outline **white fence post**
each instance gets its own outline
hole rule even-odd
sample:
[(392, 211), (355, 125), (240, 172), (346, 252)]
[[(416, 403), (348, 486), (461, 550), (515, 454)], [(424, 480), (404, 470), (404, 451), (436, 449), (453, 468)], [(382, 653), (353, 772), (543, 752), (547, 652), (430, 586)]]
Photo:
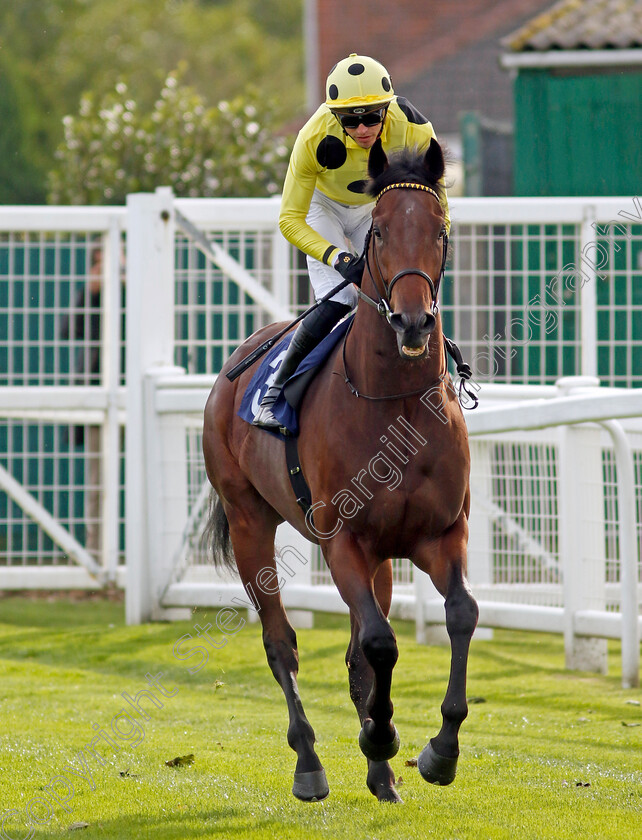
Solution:
[[(443, 646), (449, 644), (449, 637), (446, 629), (445, 618), (444, 599), (437, 590), (428, 574), (414, 567), (413, 572), (415, 608), (415, 637), (418, 644), (435, 645)], [(439, 617), (435, 623), (435, 615)]]
[(104, 319), (104, 332), (111, 338), (104, 353), (103, 384), (107, 389), (108, 403), (101, 438), (101, 480), (103, 488), (102, 500), (101, 531), (102, 563), (107, 570), (109, 580), (115, 582), (118, 568), (119, 550), (120, 440), (121, 434), (119, 418), (118, 395), (121, 373), (120, 317), (121, 285), (121, 260), (123, 249), (121, 238), (121, 226), (117, 219), (111, 219), (108, 239), (103, 245), (105, 252), (103, 281), (105, 292), (103, 315)]
[(128, 624), (140, 623), (152, 617), (153, 583), (151, 578), (149, 521), (146, 500), (146, 478), (149, 465), (146, 458), (144, 419), (144, 372), (154, 365), (173, 364), (174, 337), (174, 248), (173, 195), (170, 188), (158, 188), (155, 194), (131, 194), (127, 200), (127, 316), (126, 331), (127, 341), (126, 362), (127, 384), (126, 469), (126, 558), (127, 566), (126, 619)]
[(470, 477), (471, 505), (468, 521), (469, 529), (468, 552), (468, 579), (474, 591), (476, 585), (485, 587), (492, 585), (492, 525), (489, 509), (488, 501), (492, 499), (492, 480), (491, 441), (474, 440), (470, 440), (471, 457), (471, 473)]
[[(605, 639), (576, 636), (576, 613), (585, 610), (604, 610), (606, 605), (605, 588), (605, 556), (604, 515), (602, 489), (602, 461), (599, 429), (595, 427), (566, 425), (559, 429), (559, 555), (563, 559), (564, 623), (566, 666), (570, 669), (607, 673), (607, 643)], [(581, 394), (599, 385), (599, 381), (591, 377), (569, 377), (558, 380), (557, 385), (563, 395)]]
[(579, 294), (580, 318), (580, 336), (581, 358), (580, 371), (583, 376), (597, 377), (597, 266), (597, 235), (595, 225), (597, 216), (595, 206), (591, 204), (584, 207), (583, 216), (580, 233), (580, 253), (579, 268), (575, 276), (575, 282), (581, 282)]
[(296, 305), (296, 300), (291, 300), (290, 273), (290, 256), (291, 246), (277, 228), (272, 237), (272, 293), (277, 301), (284, 307), (289, 309), (294, 313)]
[[(288, 604), (288, 586), (312, 586), (312, 557), (313, 545), (290, 524), (284, 521), (277, 529), (275, 543), (277, 567), (282, 575), (284, 580), (282, 595), (285, 604)], [(311, 628), (313, 624), (313, 614), (310, 610), (288, 609), (288, 616), (292, 626), (300, 628)]]
[(616, 457), (620, 540), (620, 607), (622, 619), (621, 641), (622, 673), (622, 684), (624, 688), (634, 688), (640, 685), (639, 669), (640, 649), (640, 621), (638, 615), (638, 581), (639, 547), (637, 535), (635, 473), (632, 452), (622, 425), (613, 419), (602, 423), (611, 436)]
[(145, 469), (147, 521), (148, 525), (147, 542), (147, 566), (149, 570), (151, 591), (150, 617), (155, 620), (168, 618), (189, 617), (189, 611), (162, 608), (160, 599), (168, 584), (172, 570), (175, 548), (180, 542), (188, 515), (188, 477), (185, 421), (181, 415), (162, 413), (157, 410), (157, 393), (163, 377), (185, 375), (184, 368), (167, 365), (157, 365), (145, 371), (144, 388)]

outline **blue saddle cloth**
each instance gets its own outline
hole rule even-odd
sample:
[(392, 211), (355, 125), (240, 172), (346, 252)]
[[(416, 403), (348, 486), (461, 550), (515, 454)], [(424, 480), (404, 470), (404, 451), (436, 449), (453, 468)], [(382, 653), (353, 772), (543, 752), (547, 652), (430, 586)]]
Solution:
[[(295, 436), (299, 434), (298, 411), (287, 400), (284, 392), (290, 384), (323, 363), (337, 344), (341, 341), (347, 332), (352, 321), (353, 315), (340, 323), (304, 358), (293, 375), (288, 380), (272, 409), (275, 416), (282, 426)], [(261, 401), (273, 379), (295, 332), (290, 332), (262, 358), (259, 367), (245, 391), (238, 414), (245, 421), (252, 423)]]

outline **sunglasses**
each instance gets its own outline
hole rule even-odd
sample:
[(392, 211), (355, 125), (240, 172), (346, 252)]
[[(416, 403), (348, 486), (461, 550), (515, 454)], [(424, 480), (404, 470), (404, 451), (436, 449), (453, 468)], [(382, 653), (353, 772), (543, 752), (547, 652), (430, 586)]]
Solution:
[(381, 123), (385, 116), (385, 109), (380, 109), (361, 114), (336, 114), (343, 128), (351, 129), (355, 129), (361, 124), (367, 127), (372, 127)]

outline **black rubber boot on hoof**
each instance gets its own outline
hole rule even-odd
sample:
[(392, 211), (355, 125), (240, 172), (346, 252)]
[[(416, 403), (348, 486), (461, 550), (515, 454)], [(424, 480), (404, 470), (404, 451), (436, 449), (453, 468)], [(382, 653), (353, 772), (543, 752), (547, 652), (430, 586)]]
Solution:
[(423, 778), (429, 783), (442, 786), (448, 785), (455, 779), (458, 757), (445, 757), (437, 754), (430, 743), (423, 749), (418, 759), (418, 769)]
[(303, 801), (319, 801), (325, 799), (329, 793), (329, 788), (325, 772), (322, 768), (321, 770), (294, 774), (294, 780), (292, 792), (295, 797)]
[(359, 745), (362, 752), (366, 757), (374, 761), (386, 761), (395, 756), (399, 750), (400, 740), (397, 729), (394, 727), (394, 735), (392, 741), (381, 744), (373, 742), (369, 734), (373, 728), (374, 724), (371, 718), (367, 718), (363, 723), (359, 736)]

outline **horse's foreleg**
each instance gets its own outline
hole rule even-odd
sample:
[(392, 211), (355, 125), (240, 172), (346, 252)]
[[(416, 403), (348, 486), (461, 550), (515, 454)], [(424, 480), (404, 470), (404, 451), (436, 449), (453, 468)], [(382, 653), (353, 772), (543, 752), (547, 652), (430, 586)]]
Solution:
[[(359, 641), (359, 626), (354, 615), (351, 613), (351, 635), (350, 642), (346, 655), (346, 663), (348, 670), (350, 693), (361, 723), (368, 717), (367, 703), (373, 688), (374, 673), (364, 654)], [(368, 759), (367, 785), (372, 794), (380, 801), (397, 802), (401, 800), (394, 786), (395, 776), (388, 762)], [(375, 578), (375, 594), (382, 610), (387, 616), (390, 605), (392, 580), (391, 561), (387, 561), (379, 569)]]
[(448, 572), (434, 574), (433, 581), (442, 592), (445, 584), (445, 601), (446, 625), (451, 643), (451, 663), (448, 687), (441, 709), (443, 723), (440, 731), (421, 752), (418, 761), (418, 769), (425, 780), (438, 785), (449, 785), (455, 778), (459, 749), (458, 736), (459, 730), (468, 713), (466, 690), (467, 663), (470, 642), (477, 623), (478, 607), (470, 591), (464, 572), (464, 560), (451, 564)]
[(333, 577), (342, 598), (348, 605), (358, 627), (357, 642), (373, 673), (371, 689), (367, 698), (359, 743), (362, 751), (366, 757), (375, 761), (386, 761), (395, 755), (399, 747), (399, 738), (392, 721), (393, 707), (390, 696), (392, 672), (398, 656), (398, 650), (395, 635), (375, 596), (373, 582), (378, 563), (368, 560), (359, 547), (346, 535), (341, 532), (326, 549), (328, 561)]
[(316, 801), (327, 797), (329, 790), (325, 772), (314, 748), (315, 734), (304, 712), (299, 693), (297, 681), (299, 663), (296, 635), (288, 620), (278, 590), (274, 592), (272, 584), (266, 586), (266, 581), (277, 581), (278, 575), (274, 558), (263, 550), (259, 559), (256, 555), (256, 546), (273, 545), (274, 531), (271, 535), (259, 532), (255, 522), (250, 529), (251, 533), (241, 535), (230, 522), (231, 535), (238, 567), (244, 585), (259, 613), (263, 629), (263, 642), (268, 662), (273, 674), (283, 691), (287, 704), (289, 719), (287, 736), (288, 744), (298, 754), (292, 791), (297, 798), (306, 801)]

